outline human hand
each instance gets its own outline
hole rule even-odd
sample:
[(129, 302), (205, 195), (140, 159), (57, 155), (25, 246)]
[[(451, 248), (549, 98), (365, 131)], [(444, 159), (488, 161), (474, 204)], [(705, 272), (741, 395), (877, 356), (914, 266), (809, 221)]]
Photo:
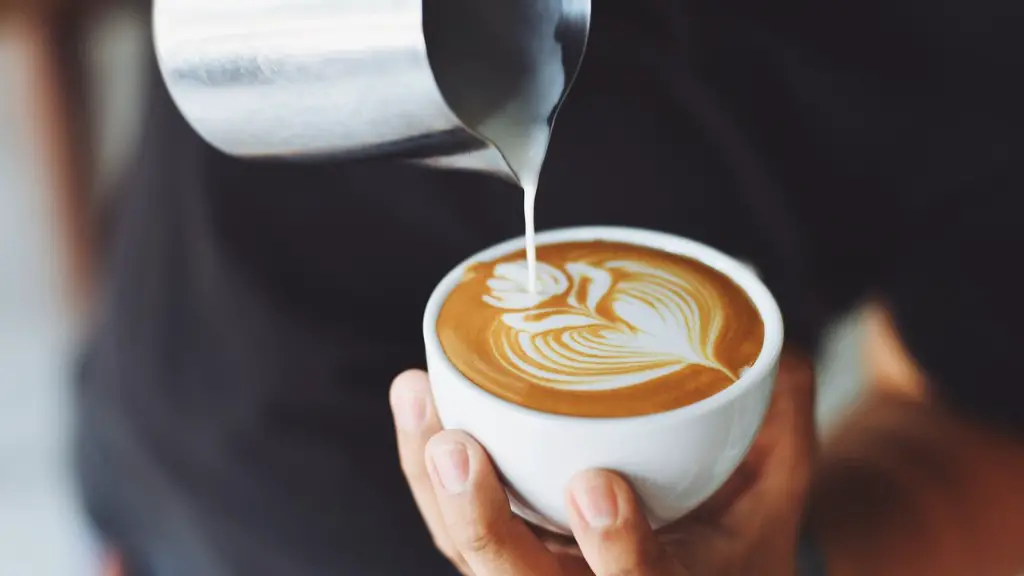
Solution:
[(436, 545), (464, 574), (476, 576), (543, 576), (610, 575), (705, 576), (792, 575), (803, 503), (817, 446), (813, 414), (814, 378), (811, 363), (795, 353), (784, 353), (773, 399), (763, 426), (747, 458), (723, 488), (692, 514), (655, 534), (647, 522), (628, 483), (611, 471), (585, 471), (572, 479), (566, 495), (575, 542), (541, 535), (511, 512), (505, 491), (484, 449), (463, 431), (442, 431), (432, 403), (427, 375), (419, 371), (405, 372), (394, 381), (391, 394), (402, 468)]

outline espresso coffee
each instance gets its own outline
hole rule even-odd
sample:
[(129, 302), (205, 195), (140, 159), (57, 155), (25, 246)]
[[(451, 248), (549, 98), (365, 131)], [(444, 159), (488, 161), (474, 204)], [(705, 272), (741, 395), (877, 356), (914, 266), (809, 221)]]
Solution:
[(536, 284), (532, 287), (524, 251), (472, 266), (441, 307), (436, 326), (439, 341), (450, 362), (470, 381), (495, 396), (540, 412), (587, 417), (629, 417), (668, 411), (704, 400), (735, 383), (760, 354), (765, 339), (763, 319), (747, 294), (726, 275), (696, 260), (647, 247), (615, 242), (593, 241), (537, 246)]

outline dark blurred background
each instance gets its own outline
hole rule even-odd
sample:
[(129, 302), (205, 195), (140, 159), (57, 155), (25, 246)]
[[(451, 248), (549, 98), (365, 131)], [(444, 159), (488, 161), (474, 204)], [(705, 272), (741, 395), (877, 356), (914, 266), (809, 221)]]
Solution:
[[(78, 511), (68, 458), (68, 387), (79, 335), (88, 325), (76, 300), (74, 255), (82, 250), (73, 229), (81, 220), (101, 216), (112, 199), (104, 195), (131, 157), (140, 125), (141, 73), (148, 35), (144, 23), (129, 13), (112, 11), (92, 24), (85, 54), (89, 72), (86, 82), (92, 101), (91, 109), (74, 112), (92, 121), (95, 128), (91, 144), (95, 166), (89, 172), (90, 185), (70, 188), (87, 197), (70, 199), (57, 191), (59, 178), (48, 165), (43, 104), (33, 100), (34, 75), (30, 42), (0, 21), (0, 574), (39, 576), (94, 575), (96, 560), (89, 530)], [(855, 399), (861, 387), (858, 358), (862, 330), (859, 313), (836, 325), (821, 363), (819, 418), (825, 427)], [(67, 216), (68, 209), (84, 213)]]

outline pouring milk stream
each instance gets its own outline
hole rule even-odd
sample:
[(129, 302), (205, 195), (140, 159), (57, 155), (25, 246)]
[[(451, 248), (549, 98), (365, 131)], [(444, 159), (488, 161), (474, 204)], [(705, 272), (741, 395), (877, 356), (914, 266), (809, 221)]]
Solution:
[[(533, 17), (536, 34), (516, 43), (517, 58), (508, 57), (508, 61), (531, 62), (531, 66), (522, 66), (518, 71), (516, 89), (506, 105), (482, 118), (472, 126), (478, 134), (490, 142), (498, 151), (524, 191), (523, 203), (528, 269), (528, 288), (531, 293), (536, 291), (535, 201), (540, 177), (550, 140), (554, 118), (566, 93), (567, 76), (563, 61), (563, 45), (557, 40), (558, 8), (550, 3), (537, 8), (541, 16)], [(552, 12), (543, 16), (544, 11)]]
[(535, 209), (539, 180), (549, 141), (550, 130), (546, 124), (526, 128), (526, 138), (509, 138), (502, 144), (495, 144), (503, 154), (509, 166), (515, 173), (523, 189), (523, 208), (525, 227), (526, 250), (528, 269), (528, 289), (531, 293), (537, 291), (537, 273)]
[(534, 211), (537, 187), (556, 114), (583, 60), (590, 27), (591, 0), (302, 0), (248, 0), (244, 2), (205, 2), (201, 0), (155, 0), (153, 20), (153, 38), (161, 73), (173, 100), (189, 124), (209, 143), (226, 154), (244, 158), (334, 159), (380, 157), (420, 163), (433, 167), (482, 171), (518, 183), (523, 189), (529, 289), (536, 290)]
[(563, 90), (563, 72), (560, 66), (553, 66), (551, 70), (539, 70), (540, 74), (549, 73), (546, 80), (535, 77), (527, 85), (532, 92), (522, 95), (515, 104), (490, 120), (479, 125), (476, 130), (491, 142), (498, 150), (523, 189), (523, 203), (528, 271), (527, 287), (531, 293), (537, 291), (537, 274), (535, 210), (539, 181), (550, 140), (551, 130), (547, 117), (541, 118), (531, 117), (539, 110), (555, 110)]

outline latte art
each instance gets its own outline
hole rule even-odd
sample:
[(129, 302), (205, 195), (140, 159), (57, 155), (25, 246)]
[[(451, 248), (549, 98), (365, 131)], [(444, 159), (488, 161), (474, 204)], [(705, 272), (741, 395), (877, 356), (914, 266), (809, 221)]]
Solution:
[(646, 248), (602, 242), (539, 246), (535, 290), (531, 290), (528, 264), (521, 254), (474, 267), (451, 295), (439, 315), (438, 330), (444, 349), (456, 367), (480, 387), (514, 402), (547, 411), (596, 416), (611, 416), (662, 411), (704, 399), (736, 381), (741, 370), (754, 362), (763, 342), (763, 327), (756, 309), (739, 287), (723, 275), (696, 261)]
[[(720, 333), (725, 310), (716, 292), (697, 278), (685, 279), (633, 260), (572, 261), (559, 268), (544, 264), (539, 269), (540, 287), (536, 293), (523, 292), (521, 279), (527, 275), (527, 264), (523, 260), (496, 265), (488, 286), (492, 291), (482, 299), (488, 304), (504, 310), (491, 332), (491, 353), (513, 374), (540, 385), (587, 390), (604, 390), (636, 385), (696, 364), (718, 370), (734, 381), (737, 375), (714, 359), (714, 345)], [(564, 300), (553, 302), (555, 296), (565, 296)]]

